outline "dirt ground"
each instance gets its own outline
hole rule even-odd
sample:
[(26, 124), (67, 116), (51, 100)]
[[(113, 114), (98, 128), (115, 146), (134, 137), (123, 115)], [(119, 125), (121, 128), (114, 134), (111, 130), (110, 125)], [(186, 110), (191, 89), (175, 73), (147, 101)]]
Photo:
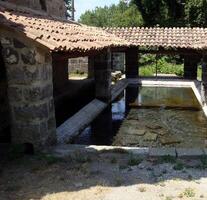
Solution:
[(137, 200), (168, 200), (193, 199), (191, 200), (207, 199), (207, 158), (189, 159), (181, 160), (168, 156), (160, 158), (143, 158), (123, 152), (103, 152), (86, 154), (77, 151), (69, 157), (63, 158), (59, 158), (46, 154), (39, 154), (32, 156), (26, 156), (18, 158), (11, 157), (5, 161), (1, 161), (0, 174), (0, 200)]

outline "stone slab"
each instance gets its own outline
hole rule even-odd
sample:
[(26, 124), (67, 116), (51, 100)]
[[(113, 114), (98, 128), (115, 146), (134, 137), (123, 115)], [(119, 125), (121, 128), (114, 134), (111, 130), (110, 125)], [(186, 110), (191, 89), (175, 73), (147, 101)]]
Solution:
[(151, 148), (150, 147), (149, 156), (154, 157), (170, 156), (176, 157), (176, 152), (175, 148)]
[[(70, 143), (74, 137), (75, 137), (95, 119), (107, 106), (107, 104), (100, 101), (96, 99), (95, 99), (92, 101), (84, 107), (78, 112), (70, 118), (57, 128), (57, 137), (58, 143), (62, 143), (60, 144), (66, 143)], [(89, 115), (90, 112), (90, 117)]]
[(58, 157), (66, 157), (78, 151), (78, 152), (87, 153), (105, 152), (116, 153), (122, 153), (124, 152), (132, 154), (139, 156), (148, 156), (149, 152), (149, 148), (130, 147), (123, 147), (115, 146), (117, 147), (111, 146), (101, 146), (91, 145), (87, 146), (85, 145), (65, 144), (61, 145), (58, 145), (49, 149), (49, 152), (53, 154)]
[(177, 156), (182, 158), (187, 157), (195, 157), (204, 155), (204, 153), (203, 149), (199, 148), (176, 148), (176, 150)]

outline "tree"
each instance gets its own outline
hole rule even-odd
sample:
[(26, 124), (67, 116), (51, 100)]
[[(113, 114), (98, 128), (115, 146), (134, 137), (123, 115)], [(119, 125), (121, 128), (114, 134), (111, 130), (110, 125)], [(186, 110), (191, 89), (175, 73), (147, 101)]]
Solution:
[(182, 16), (183, 18), (183, 5), (181, 1), (182, 0), (136, 0), (132, 0), (132, 3), (136, 4), (137, 7), (140, 11), (145, 22), (146, 27), (147, 26), (153, 26), (158, 24), (161, 26), (169, 26), (182, 25), (183, 23)]
[(84, 24), (89, 25), (100, 27), (124, 27), (135, 26), (139, 26), (143, 25), (143, 20), (141, 14), (137, 8), (135, 4), (128, 4), (128, 3), (124, 1), (120, 1), (119, 5), (115, 5), (109, 6), (111, 7), (106, 6), (102, 8), (100, 7), (96, 7), (95, 10), (90, 11), (86, 11), (85, 13), (81, 15), (79, 22)]
[(67, 18), (71, 18), (72, 6), (72, 0), (64, 0), (65, 2), (67, 13), (66, 11), (66, 16)]
[(207, 7), (207, 1), (205, 0), (187, 0), (185, 6), (185, 17), (186, 25), (189, 26), (197, 26), (206, 27), (207, 25), (207, 11), (206, 13)]

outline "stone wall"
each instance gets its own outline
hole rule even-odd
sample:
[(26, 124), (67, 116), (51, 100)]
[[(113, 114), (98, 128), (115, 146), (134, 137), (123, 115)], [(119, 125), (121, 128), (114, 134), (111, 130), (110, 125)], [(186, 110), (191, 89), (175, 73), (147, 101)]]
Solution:
[(81, 72), (88, 73), (88, 57), (78, 57), (80, 58), (75, 58), (69, 59), (68, 66), (69, 75), (71, 73), (79, 73)]
[(0, 143), (5, 142), (9, 142), (10, 140), (10, 135), (9, 131), (10, 126), (9, 109), (8, 99), (7, 92), (7, 84), (6, 71), (3, 60), (1, 52), (1, 46), (0, 48)]
[(47, 51), (37, 47), (29, 41), (19, 38), (21, 37), (15, 38), (9, 33), (1, 33), (0, 37), (3, 49), (2, 52), (7, 73), (8, 85), (8, 92), (11, 120), (11, 125), (12, 143), (27, 143), (32, 144), (36, 147), (39, 148), (43, 146), (52, 144), (56, 142), (56, 124), (54, 108), (53, 96), (52, 73), (52, 61), (51, 56)]
[(115, 71), (120, 71), (124, 72), (125, 70), (125, 53), (118, 52), (114, 52), (112, 55), (113, 63), (112, 69)]
[[(68, 69), (69, 73), (82, 73), (80, 72), (88, 73), (88, 64), (89, 60), (88, 57), (82, 57), (78, 58), (75, 58), (69, 59), (68, 65)], [(125, 65), (125, 55), (124, 53), (116, 52), (117, 53), (113, 53), (112, 56), (113, 63), (112, 68), (113, 71), (123, 71), (124, 73)]]
[(54, 55), (54, 53), (52, 58), (53, 74), (53, 84), (55, 97), (57, 93), (63, 93), (64, 90), (68, 83), (68, 59), (63, 57), (59, 55)]
[(21, 6), (27, 7), (35, 10), (47, 12), (50, 15), (66, 19), (66, 9), (65, 5), (64, 0), (0, 0), (2, 1), (12, 3), (16, 5)]

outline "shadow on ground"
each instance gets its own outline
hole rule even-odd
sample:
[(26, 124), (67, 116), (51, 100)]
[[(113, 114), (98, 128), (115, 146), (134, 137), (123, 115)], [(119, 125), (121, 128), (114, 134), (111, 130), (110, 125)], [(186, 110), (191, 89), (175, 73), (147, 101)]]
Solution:
[[(21, 156), (18, 152), (16, 156), (11, 155), (1, 162), (0, 173), (0, 200), (20, 200), (41, 199), (45, 200), (62, 199), (74, 199), (133, 199), (133, 195), (147, 194), (146, 189), (150, 192), (146, 199), (151, 199), (150, 195), (154, 194), (154, 199), (162, 199), (166, 199), (170, 194), (180, 196), (187, 187), (193, 190), (200, 198), (207, 197), (207, 169), (207, 161), (206, 157), (194, 159), (178, 159), (168, 156), (160, 158), (142, 158), (125, 152), (116, 150), (116, 152), (110, 151), (97, 152), (89, 153), (77, 151), (64, 158), (58, 158), (48, 154), (39, 153), (33, 156)], [(121, 194), (119, 190), (121, 187)], [(164, 193), (168, 191), (167, 195)], [(128, 196), (126, 198), (122, 195)], [(118, 191), (114, 191), (116, 188)]]

